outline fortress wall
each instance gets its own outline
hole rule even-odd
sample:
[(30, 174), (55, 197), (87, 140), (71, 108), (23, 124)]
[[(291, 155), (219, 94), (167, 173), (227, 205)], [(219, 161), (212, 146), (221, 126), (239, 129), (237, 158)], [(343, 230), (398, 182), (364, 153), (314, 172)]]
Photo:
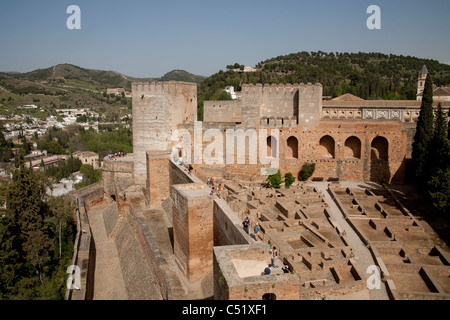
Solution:
[(103, 212), (103, 216), (106, 232), (109, 237), (117, 224), (119, 220), (119, 213), (118, 206), (116, 202), (111, 202), (108, 206)]
[(229, 123), (242, 122), (242, 104), (240, 100), (234, 100), (230, 101), (204, 101), (204, 121), (208, 122)]
[[(402, 124), (398, 122), (378, 122), (362, 121), (357, 123), (346, 121), (322, 120), (319, 125), (312, 127), (301, 126), (294, 130), (280, 132), (280, 166), (282, 172), (292, 172), (294, 176), (298, 174), (303, 164), (307, 162), (316, 164), (316, 169), (313, 177), (332, 178), (336, 177), (342, 180), (359, 181), (381, 180), (403, 182), (405, 166), (405, 159), (407, 155), (407, 134), (403, 129)], [(377, 151), (372, 144), (376, 137), (381, 137), (387, 140), (386, 146), (388, 162), (383, 160), (374, 160)], [(298, 158), (286, 157), (290, 152), (286, 141), (291, 137), (295, 137), (298, 142)], [(354, 136), (359, 143), (358, 147), (348, 142), (352, 140)], [(321, 143), (321, 139), (328, 136), (332, 139)]]
[(165, 300), (172, 300), (172, 291), (170, 282), (167, 275), (166, 271), (169, 267), (159, 247), (157, 242), (154, 237), (144, 218), (139, 217), (135, 220), (137, 221), (137, 226), (138, 238), (143, 250), (146, 260), (152, 271), (154, 275), (155, 279), (159, 286), (162, 297)]
[(102, 170), (102, 179), (104, 187), (105, 193), (109, 195), (115, 195), (117, 200), (119, 194), (123, 192), (130, 186), (133, 184), (134, 176), (134, 170), (133, 155), (128, 155), (126, 159), (129, 159), (126, 161), (120, 161), (126, 158), (118, 158), (118, 160), (104, 160)]
[(72, 195), (76, 200), (76, 204), (77, 234), (75, 239), (73, 256), (72, 261), (72, 265), (78, 266), (80, 269), (81, 280), (80, 278), (80, 290), (74, 290), (66, 289), (65, 300), (93, 300), (95, 267), (96, 251), (95, 244), (87, 214), (87, 210), (95, 203), (99, 201), (103, 196), (103, 188), (100, 182), (85, 188), (84, 188)]
[[(334, 178), (351, 181), (393, 181), (402, 183), (404, 179), (406, 162), (408, 157), (408, 132), (400, 122), (386, 121), (353, 121), (323, 120), (316, 126), (299, 126), (295, 128), (280, 130), (278, 145), (280, 158), (279, 165), (282, 174), (290, 172), (297, 178), (303, 164), (308, 163), (316, 163), (316, 169), (313, 177)], [(227, 163), (220, 165), (194, 164), (194, 169), (203, 179), (216, 173), (220, 176), (233, 176), (243, 180), (265, 179), (260, 174), (260, 169), (268, 166), (262, 165), (258, 150), (256, 165), (249, 165), (248, 146), (245, 157), (245, 165)], [(226, 163), (226, 132), (222, 131), (223, 147), (222, 159)], [(202, 155), (207, 147), (212, 147), (212, 141), (203, 141), (202, 148)], [(377, 139), (381, 139), (382, 143), (375, 143)], [(203, 126), (204, 133), (209, 126)], [(268, 135), (272, 132), (268, 130)]]
[(123, 277), (128, 296), (130, 300), (161, 300), (162, 298), (158, 282), (156, 281), (154, 272), (148, 262), (136, 235), (135, 226), (136, 222), (129, 217), (122, 218), (119, 224), (114, 238), (119, 257)]
[(242, 122), (246, 127), (251, 128), (256, 128), (259, 126), (260, 118), (260, 108), (262, 101), (263, 84), (258, 84), (256, 85), (242, 85)]
[(260, 113), (261, 117), (276, 117), (288, 118), (292, 116), (296, 116), (298, 114), (299, 92), (300, 87), (297, 85), (276, 85), (267, 85), (263, 86), (262, 93), (262, 101)]
[(299, 117), (298, 121), (300, 125), (317, 125), (321, 119), (322, 113), (322, 102), (323, 88), (321, 84), (316, 84), (314, 85), (309, 84), (300, 86), (299, 93)]
[[(247, 109), (250, 105), (250, 109), (259, 109), (259, 118), (275, 119), (275, 123), (270, 124), (280, 127), (285, 125), (282, 123), (276, 123), (276, 119), (283, 119), (288, 122), (291, 119), (298, 119), (299, 124), (310, 125), (316, 125), (322, 117), (322, 96), (323, 90), (322, 85), (318, 84), (313, 85), (311, 84), (300, 84), (277, 85), (274, 84), (270, 85), (255, 86), (251, 85), (243, 86), (243, 93), (242, 97), (243, 105), (243, 110)], [(243, 118), (246, 116), (253, 116), (249, 109), (248, 115), (243, 114)], [(294, 128), (297, 124), (291, 124)]]

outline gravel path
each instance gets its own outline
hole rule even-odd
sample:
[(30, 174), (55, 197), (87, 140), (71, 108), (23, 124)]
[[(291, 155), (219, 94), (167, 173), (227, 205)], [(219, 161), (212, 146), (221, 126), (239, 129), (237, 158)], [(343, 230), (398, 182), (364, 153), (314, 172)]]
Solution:
[[(368, 276), (372, 275), (372, 273), (365, 274), (368, 267), (376, 264), (371, 254), (370, 250), (366, 247), (362, 241), (345, 219), (342, 213), (333, 200), (327, 190), (328, 188), (328, 182), (315, 182), (310, 184), (320, 190), (329, 206), (329, 211), (331, 215), (340, 227), (341, 230), (345, 230), (349, 244), (353, 249), (355, 255), (354, 260), (357, 262), (360, 269), (364, 274), (364, 280), (365, 282)], [(386, 287), (384, 282), (381, 282), (381, 288), (369, 290), (370, 298), (373, 300), (389, 300)], [(364, 185), (361, 183), (357, 184), (349, 183), (348, 185), (345, 183), (340, 183), (345, 186), (354, 188), (359, 186), (357, 185)]]

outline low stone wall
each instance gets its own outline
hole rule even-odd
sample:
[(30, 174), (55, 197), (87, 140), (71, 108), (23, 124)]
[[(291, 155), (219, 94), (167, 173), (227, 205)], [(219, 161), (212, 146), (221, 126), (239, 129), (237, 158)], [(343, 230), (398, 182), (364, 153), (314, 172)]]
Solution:
[(96, 202), (100, 200), (103, 196), (103, 188), (101, 182), (82, 189), (72, 195), (76, 201), (77, 234), (75, 239), (73, 256), (72, 261), (72, 265), (80, 268), (80, 273), (81, 277), (80, 281), (81, 285), (80, 288), (71, 289), (67, 288), (65, 295), (65, 300), (92, 300), (94, 291), (95, 257), (95, 243), (92, 234), (87, 214), (87, 210)]
[(221, 246), (236, 245), (249, 244), (254, 242), (248, 234), (243, 230), (241, 221), (223, 199), (215, 199), (213, 207), (214, 231), (214, 246)]
[(300, 296), (300, 300), (323, 300), (331, 296), (340, 296), (356, 292), (362, 291), (367, 289), (365, 281), (359, 280), (361, 281), (356, 281), (348, 283), (341, 284), (310, 289), (301, 289)]
[(154, 274), (156, 282), (158, 283), (160, 289), (161, 295), (164, 300), (172, 300), (172, 291), (170, 282), (166, 273), (166, 271), (169, 267), (168, 264), (159, 248), (157, 243), (144, 219), (140, 217), (136, 219), (137, 223), (136, 227), (138, 235), (138, 239), (143, 250), (147, 262)]
[[(216, 247), (214, 249), (214, 300), (260, 300), (265, 299), (294, 300), (298, 300), (300, 295), (300, 279), (299, 275), (290, 273), (286, 274), (282, 273), (267, 275), (245, 276), (240, 276), (235, 266), (233, 260), (253, 260), (264, 264), (270, 261), (269, 247), (264, 244), (254, 244), (252, 245), (239, 245)], [(265, 268), (261, 268), (258, 272), (263, 272)]]
[(185, 173), (187, 172), (183, 172), (183, 167), (176, 164), (171, 161), (170, 162), (170, 184), (171, 186), (180, 184), (184, 184), (197, 183), (200, 181), (194, 181), (193, 177)]

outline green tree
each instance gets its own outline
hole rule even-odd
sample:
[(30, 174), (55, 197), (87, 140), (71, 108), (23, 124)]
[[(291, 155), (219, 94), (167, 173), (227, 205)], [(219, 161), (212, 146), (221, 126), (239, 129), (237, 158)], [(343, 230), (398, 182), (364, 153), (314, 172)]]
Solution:
[(313, 174), (315, 170), (315, 163), (305, 163), (302, 167), (301, 171), (299, 173), (299, 180), (302, 181), (307, 181)]
[(450, 208), (450, 146), (448, 138), (448, 125), (447, 120), (442, 109), (441, 104), (439, 104), (436, 117), (434, 133), (428, 147), (427, 174), (428, 179), (426, 185), (428, 194), (434, 207), (440, 212), (449, 212)]
[(429, 73), (426, 80), (420, 112), (413, 144), (412, 159), (415, 177), (418, 183), (424, 183), (426, 180), (426, 162), (428, 158), (427, 153), (428, 149), (428, 145), (433, 136), (434, 127), (433, 126), (434, 119), (433, 106), (433, 86), (431, 77)]
[(222, 91), (218, 96), (216, 100), (224, 101), (228, 100), (232, 100), (231, 94), (225, 91)]
[(45, 184), (34, 175), (31, 169), (22, 166), (14, 173), (12, 182), (8, 191), (6, 201), (7, 215), (16, 220), (20, 228), (20, 233), (19, 238), (22, 244), (23, 252), (28, 263), (32, 265), (38, 274), (42, 283), (42, 267), (48, 262), (50, 257), (48, 253), (52, 246), (52, 244), (47, 234), (44, 224), (45, 206), (42, 202), (46, 192)]
[(65, 232), (69, 232), (68, 236), (72, 235), (70, 232), (70, 228), (74, 223), (73, 218), (73, 214), (75, 207), (74, 199), (68, 196), (63, 196), (59, 197), (51, 197), (48, 201), (48, 205), (50, 209), (50, 213), (48, 218), (47, 218), (46, 222), (51, 228), (54, 234), (58, 234), (58, 244), (59, 260), (62, 256), (62, 250), (63, 242), (65, 242), (63, 238)]
[[(1, 212), (4, 217), (0, 219), (0, 299), (62, 299), (64, 295), (66, 275), (65, 271), (73, 253), (73, 243), (76, 230), (72, 216), (74, 209), (70, 204), (70, 199), (59, 199), (53, 198), (47, 201), (45, 194), (47, 182), (43, 175), (22, 166), (13, 173), (13, 180), (0, 184), (0, 202), (5, 205)], [(61, 262), (55, 254), (55, 244), (59, 244), (61, 249)]]

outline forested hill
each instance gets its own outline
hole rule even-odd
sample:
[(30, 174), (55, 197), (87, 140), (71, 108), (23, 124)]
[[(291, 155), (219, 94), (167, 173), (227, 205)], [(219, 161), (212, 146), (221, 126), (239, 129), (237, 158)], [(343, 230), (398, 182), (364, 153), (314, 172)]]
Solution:
[(267, 84), (294, 83), (321, 83), (324, 88), (323, 96), (335, 97), (347, 93), (351, 93), (364, 99), (416, 99), (418, 73), (425, 64), (433, 77), (434, 83), (439, 86), (450, 85), (450, 65), (442, 64), (435, 60), (423, 59), (409, 56), (389, 55), (378, 53), (328, 53), (320, 52), (303, 52), (281, 56), (260, 62), (256, 67), (256, 72), (247, 73), (234, 71), (233, 66), (228, 66), (226, 71), (222, 70), (206, 79), (201, 86), (199, 94), (199, 101), (216, 98), (220, 90), (230, 85), (234, 86), (236, 91), (240, 90), (242, 84), (261, 83)]

